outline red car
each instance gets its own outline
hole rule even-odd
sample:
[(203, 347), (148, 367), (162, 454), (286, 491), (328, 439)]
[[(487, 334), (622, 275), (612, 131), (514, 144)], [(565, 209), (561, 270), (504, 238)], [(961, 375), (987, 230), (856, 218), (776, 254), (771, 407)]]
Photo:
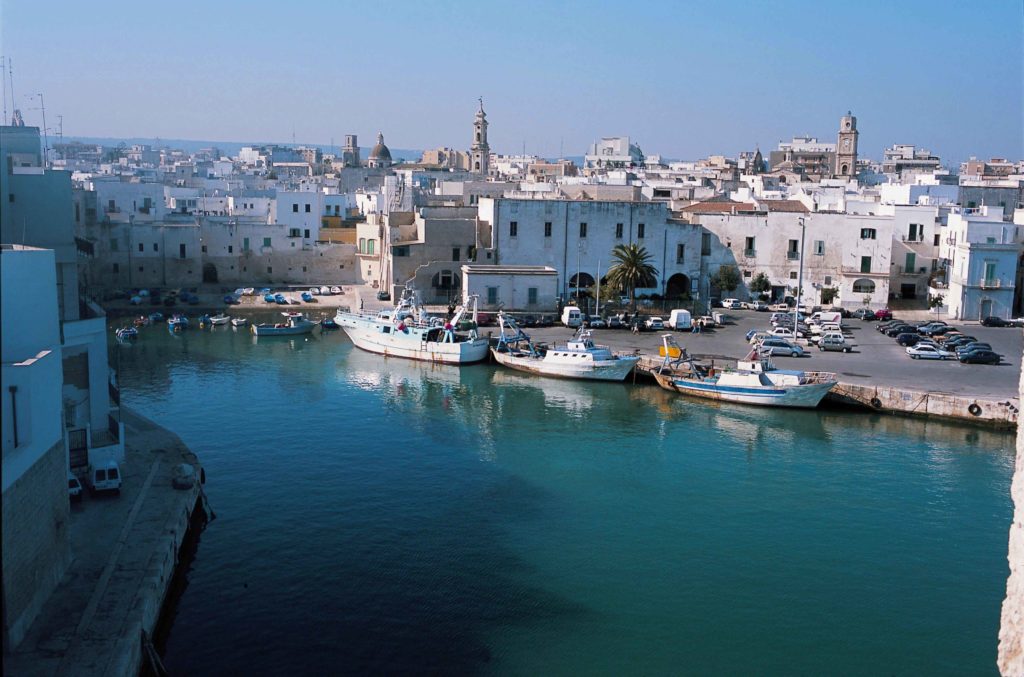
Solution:
[(891, 310), (887, 308), (876, 310), (875, 315), (876, 319), (881, 321), (886, 320), (891, 320), (893, 317)]

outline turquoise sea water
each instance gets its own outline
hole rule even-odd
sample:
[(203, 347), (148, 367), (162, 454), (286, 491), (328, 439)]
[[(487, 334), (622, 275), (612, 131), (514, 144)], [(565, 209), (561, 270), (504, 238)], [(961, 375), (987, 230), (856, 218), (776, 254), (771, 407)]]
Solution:
[(207, 493), (217, 517), (203, 533), (166, 647), (165, 664), (176, 674), (488, 673), (493, 674), (994, 674), (1000, 604), (1005, 586), (1013, 439), (1009, 435), (930, 422), (833, 411), (776, 411), (692, 401), (645, 385), (584, 383), (523, 376), (487, 365), (459, 369), (384, 358), (359, 351), (342, 334), (262, 341), (230, 328), (174, 336), (150, 327), (136, 345), (118, 348), (125, 403), (178, 433), (199, 455), (208, 473)]

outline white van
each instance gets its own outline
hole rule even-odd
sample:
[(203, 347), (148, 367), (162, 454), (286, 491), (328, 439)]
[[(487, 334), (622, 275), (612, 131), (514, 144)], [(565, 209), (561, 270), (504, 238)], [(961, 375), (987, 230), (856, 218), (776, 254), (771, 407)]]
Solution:
[(583, 317), (579, 308), (575, 306), (566, 306), (562, 312), (561, 321), (566, 327), (577, 328), (582, 325)]
[(119, 494), (122, 482), (122, 479), (118, 464), (115, 461), (111, 460), (97, 467), (90, 467), (88, 477), (88, 483), (92, 492), (107, 491), (112, 491)]
[(692, 316), (689, 310), (682, 309), (674, 309), (670, 311), (670, 315), (668, 323), (668, 327), (677, 331), (685, 331), (692, 330)]
[(810, 323), (818, 324), (833, 323), (841, 326), (842, 320), (842, 316), (840, 312), (836, 311), (819, 311), (812, 314), (809, 319)]

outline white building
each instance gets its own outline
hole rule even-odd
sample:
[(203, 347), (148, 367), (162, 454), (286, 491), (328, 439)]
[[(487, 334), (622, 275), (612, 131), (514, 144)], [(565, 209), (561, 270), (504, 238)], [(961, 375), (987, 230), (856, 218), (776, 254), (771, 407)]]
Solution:
[(639, 146), (631, 142), (628, 136), (622, 137), (604, 137), (590, 146), (585, 158), (585, 168), (594, 169), (627, 168), (644, 164), (644, 155)]
[(60, 328), (57, 298), (57, 267), (53, 251), (5, 244), (0, 252), (0, 286), (2, 317), (2, 426), (3, 644), (5, 653), (16, 648), (71, 562), (67, 473), (69, 467), (62, 412), (62, 374)]
[(672, 218), (665, 202), (653, 202), (544, 199), (481, 198), (479, 204), (481, 252), (475, 261), (508, 266), (547, 266), (557, 271), (559, 292), (564, 303), (578, 289), (590, 289), (605, 276), (612, 263), (612, 252), (616, 245), (639, 244), (650, 254), (650, 263), (659, 271), (654, 286), (638, 290), (638, 294), (658, 294), (671, 297), (686, 296), (695, 291), (694, 282), (700, 271), (700, 236), (698, 228)]
[(1013, 313), (1015, 294), (1022, 249), (1020, 241), (1019, 225), (1002, 221), (1002, 208), (982, 207), (974, 209), (956, 209), (950, 215), (942, 236), (942, 255), (947, 263), (947, 277), (945, 287), (938, 283), (931, 293), (942, 295), (951, 317), (966, 320), (978, 320), (989, 316), (1010, 317)]
[(462, 303), (469, 305), (471, 295), (478, 296), (478, 305), (481, 310), (497, 310), (535, 312), (556, 312), (558, 301), (558, 272), (552, 268), (545, 266), (514, 266), (472, 265), (468, 264), (460, 267), (464, 283), (462, 293)]

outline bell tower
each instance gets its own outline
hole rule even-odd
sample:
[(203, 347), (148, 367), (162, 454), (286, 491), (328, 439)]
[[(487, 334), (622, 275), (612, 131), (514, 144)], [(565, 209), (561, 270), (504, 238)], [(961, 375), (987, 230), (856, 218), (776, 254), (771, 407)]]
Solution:
[(839, 177), (854, 178), (857, 174), (856, 170), (858, 141), (859, 133), (856, 126), (856, 117), (849, 112), (841, 118), (836, 151), (836, 158), (835, 175)]
[(486, 119), (486, 114), (483, 109), (482, 98), (479, 98), (479, 109), (475, 116), (474, 125), (474, 135), (470, 153), (471, 157), (471, 171), (486, 176), (489, 170), (489, 147), (487, 139), (487, 131), (488, 123)]

